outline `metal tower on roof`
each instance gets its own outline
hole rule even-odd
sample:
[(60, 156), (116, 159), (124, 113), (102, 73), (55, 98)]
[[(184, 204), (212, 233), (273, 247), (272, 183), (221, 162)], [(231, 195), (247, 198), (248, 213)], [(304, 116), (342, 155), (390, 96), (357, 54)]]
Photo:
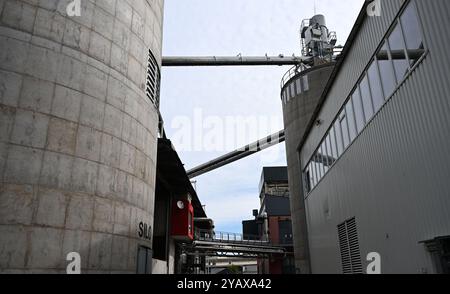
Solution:
[(336, 47), (337, 37), (336, 32), (329, 30), (326, 25), (325, 16), (319, 14), (314, 16), (310, 19), (303, 20), (301, 26), (300, 31), (300, 35), (302, 51), (302, 57), (310, 57), (324, 59), (330, 62), (333, 58), (334, 52), (335, 45)]

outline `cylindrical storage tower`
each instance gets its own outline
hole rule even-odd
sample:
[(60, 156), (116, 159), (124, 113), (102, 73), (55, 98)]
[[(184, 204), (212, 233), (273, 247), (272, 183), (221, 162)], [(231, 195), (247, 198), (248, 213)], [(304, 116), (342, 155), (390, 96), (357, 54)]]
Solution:
[(297, 273), (306, 274), (310, 273), (306, 217), (303, 188), (301, 179), (302, 173), (297, 149), (314, 112), (334, 67), (334, 63), (328, 63), (326, 64), (312, 67), (295, 75), (284, 84), (281, 92), (283, 104), (283, 112), (285, 129), (289, 187), (290, 191), (291, 209), (291, 214), (294, 243), (294, 249)]
[(161, 63), (163, 0), (86, 0), (34, 1), (0, 0), (0, 273), (66, 273), (66, 269), (76, 270), (79, 260), (82, 273), (121, 273), (150, 272), (151, 258), (157, 140), (159, 70)]

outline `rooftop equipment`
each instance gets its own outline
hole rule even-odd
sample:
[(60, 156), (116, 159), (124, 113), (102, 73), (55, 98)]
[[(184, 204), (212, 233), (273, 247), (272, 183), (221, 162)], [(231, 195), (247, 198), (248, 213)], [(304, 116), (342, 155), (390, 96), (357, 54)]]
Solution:
[(300, 33), (302, 52), (302, 57), (310, 57), (324, 59), (328, 61), (332, 61), (337, 40), (336, 32), (329, 30), (326, 25), (325, 16), (321, 15), (314, 15), (311, 19), (307, 19), (303, 20), (300, 29)]

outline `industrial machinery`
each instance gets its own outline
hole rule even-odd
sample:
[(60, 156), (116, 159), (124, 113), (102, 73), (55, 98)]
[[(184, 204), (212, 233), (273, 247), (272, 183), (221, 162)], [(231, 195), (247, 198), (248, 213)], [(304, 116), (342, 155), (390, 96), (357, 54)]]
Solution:
[(300, 33), (302, 52), (302, 57), (310, 57), (324, 59), (328, 61), (332, 61), (334, 54), (334, 49), (336, 45), (337, 39), (336, 31), (329, 31), (326, 25), (325, 17), (322, 15), (314, 15), (311, 19), (307, 19), (303, 20), (300, 29)]

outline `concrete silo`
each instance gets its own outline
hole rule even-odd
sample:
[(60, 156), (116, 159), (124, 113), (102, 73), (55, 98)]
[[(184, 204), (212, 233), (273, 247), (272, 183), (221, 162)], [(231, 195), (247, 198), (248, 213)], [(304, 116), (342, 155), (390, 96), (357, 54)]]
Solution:
[(287, 162), (288, 166), (288, 174), (291, 208), (295, 257), (297, 273), (310, 273), (310, 267), (307, 231), (306, 214), (303, 189), (301, 180), (302, 176), (298, 154), (298, 146), (303, 136), (317, 106), (335, 65), (333, 54), (337, 37), (334, 32), (329, 32), (325, 24), (325, 16), (317, 15), (309, 19), (303, 21), (301, 29), (302, 53), (303, 57), (309, 57), (313, 61), (308, 65), (296, 66), (289, 70), (283, 78), (281, 95), (283, 104), (283, 113), (285, 129)]
[(299, 180), (302, 176), (297, 152), (298, 143), (302, 138), (323, 91), (326, 84), (334, 67), (334, 63), (329, 63), (320, 66), (316, 66), (296, 74), (286, 83), (283, 89), (283, 111), (286, 139), (286, 151), (288, 166), (288, 171), (289, 187), (291, 203), (291, 215), (293, 226), (294, 246), (297, 270), (301, 273), (309, 273), (308, 241), (307, 241), (306, 218), (303, 197), (303, 191)]
[(66, 273), (68, 252), (78, 252), (81, 257), (81, 269), (83, 273), (106, 272), (150, 272), (151, 268), (152, 235), (158, 124), (159, 70), (161, 63), (163, 0), (82, 0), (78, 1), (60, 0), (32, 1), (0, 0), (0, 272)]

